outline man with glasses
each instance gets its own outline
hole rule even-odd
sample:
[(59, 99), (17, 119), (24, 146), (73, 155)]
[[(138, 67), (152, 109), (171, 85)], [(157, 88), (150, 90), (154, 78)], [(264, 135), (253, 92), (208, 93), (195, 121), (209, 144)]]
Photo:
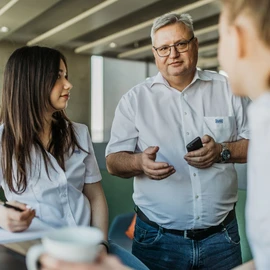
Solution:
[[(133, 197), (136, 207), (137, 217), (132, 252), (151, 269), (205, 269), (224, 270), (232, 268), (242, 263), (240, 243), (234, 206), (237, 200), (237, 176), (233, 163), (245, 163), (246, 159), (249, 133), (247, 127), (246, 108), (249, 100), (233, 96), (226, 78), (214, 72), (202, 71), (196, 68), (198, 57), (198, 41), (194, 34), (192, 19), (188, 14), (165, 14), (155, 20), (151, 30), (152, 48), (159, 74), (134, 87), (122, 97), (117, 107), (111, 133), (111, 138), (106, 150), (107, 169), (111, 174), (126, 178), (134, 177), (134, 192)], [(204, 147), (187, 153), (186, 145), (199, 135)]]

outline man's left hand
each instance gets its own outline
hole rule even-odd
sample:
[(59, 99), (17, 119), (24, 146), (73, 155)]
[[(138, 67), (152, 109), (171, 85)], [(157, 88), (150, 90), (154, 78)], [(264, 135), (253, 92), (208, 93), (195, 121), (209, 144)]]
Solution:
[(203, 147), (197, 150), (187, 153), (184, 157), (186, 161), (187, 161), (189, 165), (197, 168), (202, 169), (210, 167), (215, 163), (219, 161), (220, 154), (222, 148), (220, 144), (216, 143), (214, 139), (210, 136), (209, 135), (205, 135), (201, 138), (203, 145)]

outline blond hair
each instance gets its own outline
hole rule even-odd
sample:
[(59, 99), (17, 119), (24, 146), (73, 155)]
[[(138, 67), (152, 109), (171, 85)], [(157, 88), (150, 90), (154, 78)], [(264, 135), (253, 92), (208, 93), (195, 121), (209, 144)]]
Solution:
[(270, 0), (222, 0), (222, 2), (228, 9), (228, 15), (229, 21), (233, 22), (240, 14), (245, 13), (249, 15), (252, 19), (257, 30), (258, 35), (261, 40), (270, 48)]

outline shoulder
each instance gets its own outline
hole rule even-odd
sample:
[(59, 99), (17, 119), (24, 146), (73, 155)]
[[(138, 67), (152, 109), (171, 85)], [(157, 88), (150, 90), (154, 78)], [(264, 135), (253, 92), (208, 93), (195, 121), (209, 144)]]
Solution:
[(72, 121), (72, 125), (76, 135), (79, 137), (85, 137), (89, 135), (89, 130), (87, 126), (87, 125), (81, 123), (73, 122)]
[(127, 93), (123, 95), (123, 97), (128, 98), (134, 97), (146, 92), (150, 90), (155, 78), (155, 75), (154, 77), (150, 77), (146, 79), (142, 82), (139, 83), (130, 89)]
[(71, 122), (74, 128), (74, 129), (79, 130), (84, 130), (89, 128), (84, 124), (75, 122)]
[(205, 70), (201, 71), (200, 69), (199, 73), (200, 77), (205, 77), (214, 82), (218, 82), (227, 84), (228, 82), (228, 78), (225, 76), (221, 74), (216, 72), (217, 71)]
[(211, 90), (212, 94), (217, 95), (222, 95), (230, 99), (232, 98), (241, 99), (241, 98), (234, 95), (227, 77), (225, 75), (221, 74), (218, 73), (214, 71), (205, 70), (203, 71), (199, 71), (199, 77), (203, 80), (205, 80), (209, 90)]
[(85, 149), (89, 147), (88, 146), (92, 144), (92, 141), (90, 136), (89, 129), (87, 125), (75, 122), (72, 122), (73, 127), (75, 134), (76, 137), (80, 146)]

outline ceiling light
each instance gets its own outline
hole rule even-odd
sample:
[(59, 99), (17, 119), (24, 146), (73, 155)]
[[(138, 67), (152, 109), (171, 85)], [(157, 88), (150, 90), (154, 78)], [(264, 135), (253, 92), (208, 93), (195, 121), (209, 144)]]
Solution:
[(0, 16), (3, 14), (9, 9), (17, 2), (19, 1), (17, 0), (12, 0), (10, 1), (0, 9)]
[(78, 22), (95, 13), (103, 9), (117, 1), (119, 0), (108, 0), (88, 10), (57, 26), (35, 38), (27, 42), (27, 45), (31, 46), (32, 45), (37, 43), (65, 29)]
[(208, 67), (218, 66), (219, 62), (218, 63), (218, 58), (216, 57), (209, 57), (205, 58), (199, 58), (198, 61), (197, 65), (203, 69), (207, 68)]
[(0, 32), (1, 32), (5, 33), (9, 31), (9, 28), (5, 26), (3, 26), (0, 28)]
[(201, 47), (199, 47), (199, 53), (203, 53), (215, 50), (219, 49), (218, 48), (218, 44), (216, 43), (214, 44)]
[(110, 49), (111, 48), (114, 48), (118, 45), (116, 43), (112, 42), (109, 44)]
[(147, 45), (145, 46), (131, 50), (121, 53), (116, 56), (119, 58), (123, 58), (132, 56), (146, 51), (151, 51), (152, 45)]

